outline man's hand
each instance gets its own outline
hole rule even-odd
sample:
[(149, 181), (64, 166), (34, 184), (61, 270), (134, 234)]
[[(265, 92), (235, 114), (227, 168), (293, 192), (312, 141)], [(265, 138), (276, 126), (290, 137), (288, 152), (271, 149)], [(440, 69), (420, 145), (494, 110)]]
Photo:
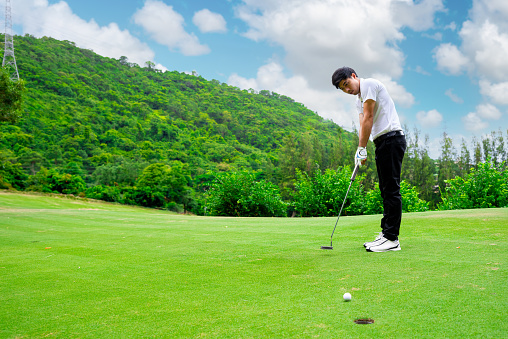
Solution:
[(366, 147), (358, 147), (358, 148), (355, 155), (355, 166), (359, 166), (359, 167), (364, 164), (365, 164), (367, 157), (367, 152)]

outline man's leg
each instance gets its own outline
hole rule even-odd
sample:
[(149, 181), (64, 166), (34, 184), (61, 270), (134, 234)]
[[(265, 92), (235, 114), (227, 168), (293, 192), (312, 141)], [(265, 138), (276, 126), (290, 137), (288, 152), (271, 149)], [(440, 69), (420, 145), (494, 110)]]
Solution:
[(400, 192), (400, 180), (402, 163), (406, 146), (406, 141), (404, 136), (395, 136), (382, 141), (376, 148), (376, 164), (379, 181), (379, 186), (383, 200), (383, 204), (384, 210), (381, 225), (383, 231), (383, 235), (389, 240), (394, 241), (398, 239), (402, 213), (402, 202)]

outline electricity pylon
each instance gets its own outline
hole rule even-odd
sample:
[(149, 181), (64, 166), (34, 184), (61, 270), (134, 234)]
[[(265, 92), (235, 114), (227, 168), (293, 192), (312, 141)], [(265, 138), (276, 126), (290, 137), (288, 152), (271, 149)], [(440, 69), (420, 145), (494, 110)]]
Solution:
[(13, 81), (19, 81), (19, 74), (16, 63), (14, 52), (14, 41), (12, 33), (12, 25), (11, 4), (10, 0), (6, 0), (5, 13), (5, 35), (4, 54), (3, 59), (2, 66), (5, 67), (10, 74), (10, 79)]

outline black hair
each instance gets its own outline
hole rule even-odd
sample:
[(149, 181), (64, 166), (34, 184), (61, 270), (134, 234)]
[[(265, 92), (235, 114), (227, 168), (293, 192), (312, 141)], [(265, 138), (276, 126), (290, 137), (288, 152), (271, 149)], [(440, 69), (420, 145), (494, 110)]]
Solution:
[(348, 67), (341, 67), (334, 72), (332, 76), (332, 83), (338, 90), (340, 82), (347, 79), (351, 77), (353, 73), (357, 75), (358, 77), (358, 75), (352, 68)]

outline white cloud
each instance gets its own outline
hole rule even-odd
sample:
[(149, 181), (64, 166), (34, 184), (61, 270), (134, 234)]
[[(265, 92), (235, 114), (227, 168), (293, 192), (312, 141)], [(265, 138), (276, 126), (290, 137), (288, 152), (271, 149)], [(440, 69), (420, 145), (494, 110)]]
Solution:
[(429, 76), (432, 75), (428, 72), (422, 67), (418, 65), (417, 67), (416, 65), (415, 72), (416, 72), (423, 75)]
[(354, 108), (355, 97), (346, 95), (336, 90), (321, 91), (311, 88), (306, 80), (303, 76), (298, 76), (286, 77), (283, 72), (283, 68), (279, 63), (271, 62), (259, 68), (256, 78), (247, 79), (235, 74), (231, 75), (228, 80), (228, 84), (238, 87), (242, 89), (267, 90), (293, 98), (302, 103), (308, 108), (319, 113), (322, 117), (332, 120), (347, 129), (351, 129), (353, 121), (358, 127), (358, 117)]
[(500, 119), (502, 115), (500, 111), (494, 106), (491, 104), (481, 104), (476, 107), (476, 110), (479, 117), (490, 120), (498, 120)]
[(216, 32), (220, 33), (227, 32), (226, 22), (222, 15), (218, 14), (219, 13), (214, 13), (207, 9), (202, 10), (195, 13), (193, 19), (193, 23), (199, 28), (202, 33), (211, 33)]
[(100, 26), (94, 20), (86, 21), (76, 15), (64, 0), (50, 5), (47, 0), (19, 0), (12, 2), (13, 23), (23, 25), (23, 32), (38, 37), (49, 36), (59, 40), (68, 40), (76, 43), (78, 47), (89, 49), (103, 56), (119, 59), (122, 56), (127, 56), (130, 62), (134, 62), (144, 66), (145, 62), (153, 60), (155, 54), (148, 46), (135, 37), (127, 30), (121, 30), (115, 22), (105, 26)]
[(437, 32), (433, 34), (422, 34), (422, 36), (438, 41), (441, 41), (443, 37), (442, 33), (438, 32)]
[(407, 92), (405, 88), (394, 81), (390, 77), (383, 74), (374, 74), (373, 77), (380, 81), (384, 84), (395, 103), (400, 105), (403, 107), (411, 107), (414, 103), (415, 100), (413, 95), (411, 93)]
[(166, 46), (172, 50), (176, 50), (187, 56), (193, 56), (206, 54), (210, 52), (209, 46), (200, 44), (199, 39), (192, 33), (186, 32), (184, 28), (185, 23), (183, 18), (180, 14), (173, 10), (173, 6), (167, 6), (164, 2), (156, 0), (147, 0), (143, 8), (137, 11), (133, 17), (135, 23), (139, 25), (158, 43)]
[(481, 76), (487, 77), (496, 80), (505, 80), (508, 76), (508, 44), (508, 32), (502, 32), (499, 26), (487, 20), (481, 23), (465, 22), (459, 36), (463, 37), (463, 48), (466, 53), (474, 63), (477, 73)]
[(487, 128), (489, 125), (486, 120), (498, 120), (502, 117), (502, 113), (500, 112), (498, 108), (491, 104), (487, 103), (478, 105), (475, 112), (471, 112), (466, 116), (462, 117), (462, 120), (466, 129), (470, 131), (480, 131)]
[(508, 82), (504, 82), (493, 84), (483, 79), (480, 83), (480, 88), (481, 94), (485, 96), (490, 98), (494, 103), (504, 105), (508, 105)]
[[(416, 4), (409, 0), (403, 4), (399, 0), (243, 0), (242, 5), (236, 7), (237, 17), (244, 21), (248, 27), (244, 36), (256, 41), (263, 41), (280, 46), (285, 50), (283, 65), (290, 74), (285, 79), (290, 83), (285, 86), (269, 87), (260, 87), (293, 97), (325, 117), (332, 117), (344, 126), (349, 126), (350, 116), (354, 109), (344, 112), (343, 107), (349, 109), (354, 99), (343, 95), (335, 99), (336, 93), (330, 91), (332, 74), (338, 67), (345, 66), (353, 67), (359, 76), (364, 78), (382, 75), (380, 79), (385, 84), (397, 105), (408, 107), (414, 104), (415, 97), (397, 82), (403, 73), (404, 65), (404, 54), (397, 44), (405, 38), (402, 31), (406, 26), (418, 31), (433, 27), (435, 12), (445, 10), (441, 0), (421, 0)], [(257, 79), (244, 79), (235, 74), (230, 80), (250, 88), (260, 85), (259, 72)], [(296, 80), (304, 82), (305, 88), (296, 88), (295, 84), (302, 84)], [(403, 18), (398, 15), (401, 11), (408, 14)]]
[(403, 73), (404, 55), (394, 44), (404, 39), (400, 23), (394, 20), (390, 7), (391, 0), (364, 1), (350, 0), (331, 1), (315, 0), (298, 1), (276, 0), (268, 1), (244, 0), (244, 5), (237, 7), (237, 16), (245, 21), (249, 28), (245, 36), (256, 41), (265, 40), (282, 46), (286, 53), (286, 62), (293, 73), (303, 75), (314, 88), (327, 89), (332, 83), (323, 79), (331, 79), (331, 75), (336, 68), (346, 65), (353, 67), (362, 77), (369, 77), (375, 72), (382, 72), (396, 79)]
[(155, 68), (162, 71), (163, 72), (169, 71), (168, 70), (168, 68), (167, 68), (161, 64), (159, 63), (157, 64), (156, 64)]
[(439, 126), (443, 120), (443, 117), (441, 113), (434, 109), (427, 112), (423, 111), (418, 112), (416, 116), (418, 121), (422, 127), (427, 128), (434, 128)]
[(488, 127), (488, 123), (487, 123), (480, 118), (477, 113), (473, 112), (471, 112), (466, 116), (462, 117), (462, 121), (466, 130), (471, 131), (473, 132), (482, 130)]
[(436, 12), (445, 10), (442, 0), (432, 0), (420, 1), (416, 3), (411, 0), (400, 0), (391, 2), (394, 17), (401, 24), (411, 28), (416, 31), (423, 31), (432, 28), (434, 24), (434, 15)]
[(449, 43), (444, 43), (437, 47), (434, 51), (434, 58), (436, 61), (439, 69), (445, 73), (449, 73), (453, 75), (457, 75), (461, 73), (466, 69), (469, 62), (468, 58), (459, 50), (456, 46)]
[(451, 23), (444, 27), (444, 29), (448, 29), (454, 31), (457, 29), (457, 26), (455, 22), (451, 22)]
[(460, 97), (453, 93), (453, 89), (449, 88), (451, 89), (449, 89), (445, 91), (445, 95), (449, 97), (452, 101), (456, 103), (460, 103), (460, 104), (464, 102), (464, 100)]
[(489, 79), (489, 81), (503, 81), (508, 78), (508, 26), (508, 1), (504, 0), (474, 0), (472, 10), (469, 12), (470, 20), (463, 22), (459, 35), (462, 40), (460, 47), (449, 43), (440, 45), (434, 52), (434, 57), (437, 62), (439, 69), (446, 73), (457, 75), (466, 69), (481, 79)]

